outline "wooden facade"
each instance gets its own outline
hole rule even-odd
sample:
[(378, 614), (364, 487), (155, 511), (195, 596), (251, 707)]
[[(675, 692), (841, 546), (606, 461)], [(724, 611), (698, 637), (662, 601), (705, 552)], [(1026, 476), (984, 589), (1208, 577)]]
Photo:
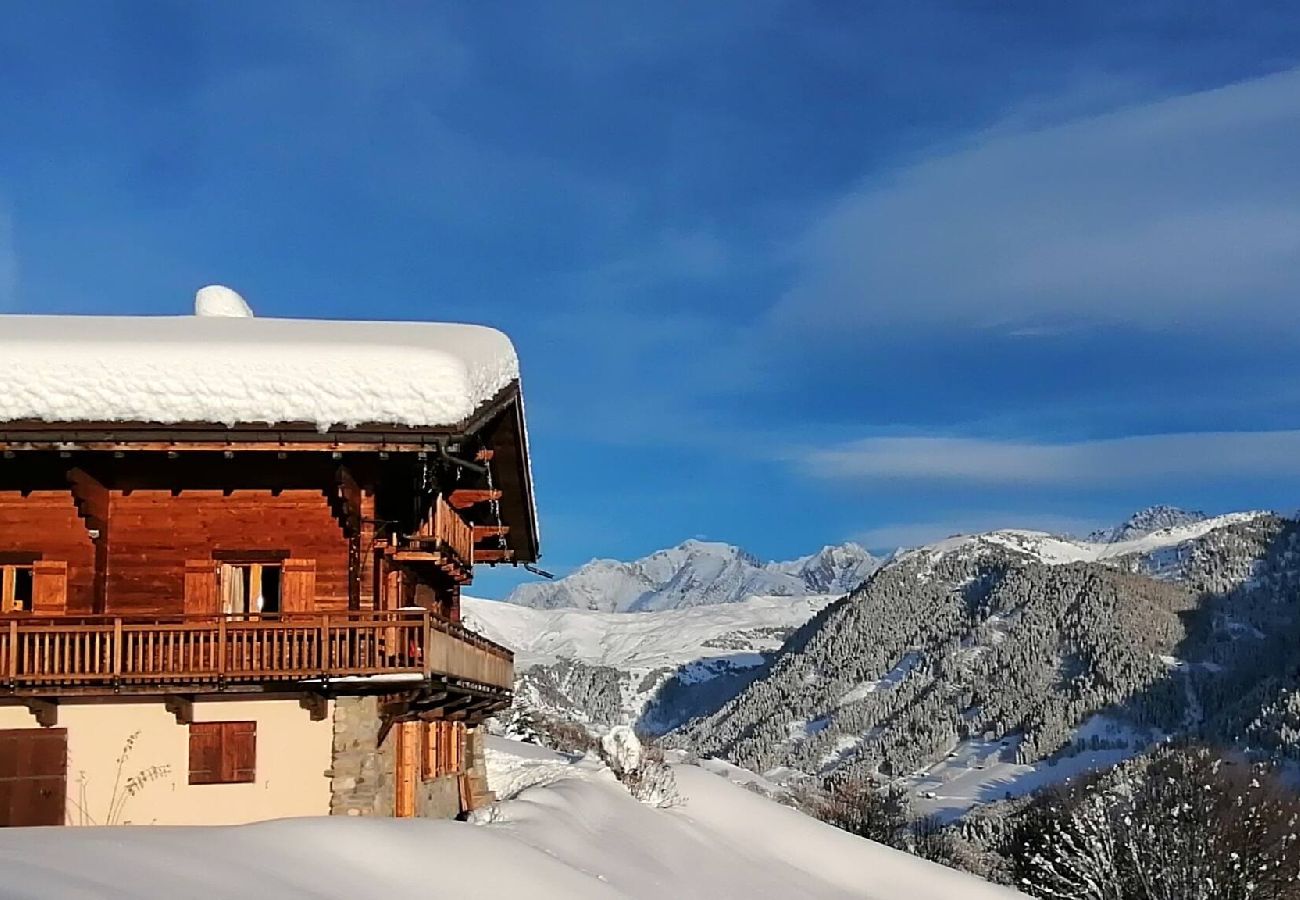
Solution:
[(199, 424), (185, 429), (102, 423), (0, 423), (0, 696), (37, 706), (95, 694), (151, 696), (300, 691), (318, 697), (376, 693), (397, 698), (397, 716), (479, 719), (508, 702), (514, 676), (511, 652), (459, 626), (459, 594), (476, 565), (534, 561), (538, 545), (517, 386), (458, 429), (315, 432), (296, 426), (226, 428)]

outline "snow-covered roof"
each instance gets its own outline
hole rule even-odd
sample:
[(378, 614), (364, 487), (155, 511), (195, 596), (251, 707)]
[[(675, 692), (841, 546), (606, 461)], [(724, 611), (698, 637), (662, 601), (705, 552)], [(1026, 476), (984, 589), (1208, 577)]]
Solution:
[(310, 423), (322, 430), (372, 423), (418, 427), (441, 427), (459, 424), (519, 377), (518, 359), (511, 341), (499, 331), (481, 326), (433, 323), (303, 320), (252, 318), (207, 289), (209, 306), (201, 315), (168, 317), (0, 316), (0, 421), (196, 423)]

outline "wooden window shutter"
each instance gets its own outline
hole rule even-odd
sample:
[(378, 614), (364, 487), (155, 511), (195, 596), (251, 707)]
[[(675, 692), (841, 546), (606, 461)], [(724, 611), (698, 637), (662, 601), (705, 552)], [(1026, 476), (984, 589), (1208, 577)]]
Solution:
[(444, 722), (440, 723), (441, 728), (440, 743), (440, 767), (442, 775), (454, 772), (453, 761), (453, 749), (454, 723)]
[(421, 724), (421, 779), (427, 781), (436, 777), (436, 761), (435, 757), (436, 745), (436, 732), (433, 724), (424, 720)]
[(316, 604), (316, 561), (312, 559), (299, 559), (289, 558), (282, 563), (281, 613), (297, 613), (314, 611)]
[(221, 723), (194, 723), (189, 726), (189, 783), (193, 785), (221, 783), (222, 742)]
[(248, 721), (223, 723), (222, 745), (223, 761), (223, 774), (227, 783), (253, 783), (256, 779), (256, 722)]
[(33, 577), (32, 612), (38, 615), (60, 615), (67, 611), (67, 563), (63, 561), (50, 561), (38, 560), (33, 563)]
[(417, 727), (419, 723), (411, 721), (397, 722), (397, 741), (394, 765), (394, 780), (395, 784), (394, 817), (413, 817), (416, 811), (416, 786), (420, 768), (418, 758), (420, 743)]
[(217, 587), (217, 563), (212, 560), (190, 560), (185, 563), (184, 590), (184, 612), (188, 615), (218, 615), (221, 610)]
[(189, 784), (250, 783), (256, 781), (256, 723), (251, 721), (195, 723), (190, 725), (190, 743)]

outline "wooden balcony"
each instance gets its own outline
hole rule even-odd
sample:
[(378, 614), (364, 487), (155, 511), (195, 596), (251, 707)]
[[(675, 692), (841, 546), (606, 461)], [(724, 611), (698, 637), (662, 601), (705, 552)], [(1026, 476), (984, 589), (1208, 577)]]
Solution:
[(420, 610), (302, 614), (254, 620), (225, 617), (88, 617), (40, 618), (18, 615), (0, 617), (0, 695), (53, 696), (63, 693), (151, 693), (297, 687), (344, 693), (439, 681), (491, 693), (508, 692), (513, 686), (513, 656), (510, 651), (467, 630)]
[(455, 581), (464, 583), (470, 580), (474, 563), (474, 530), (448, 502), (441, 494), (434, 499), (424, 520), (414, 534), (399, 537), (396, 544), (387, 550), (393, 560), (404, 563), (434, 565)]

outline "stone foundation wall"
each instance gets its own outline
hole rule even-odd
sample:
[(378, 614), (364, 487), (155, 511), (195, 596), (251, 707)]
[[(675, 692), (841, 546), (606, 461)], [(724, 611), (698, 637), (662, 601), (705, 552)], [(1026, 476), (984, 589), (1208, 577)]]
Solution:
[(457, 817), (461, 812), (461, 804), (459, 776), (450, 775), (419, 783), (417, 787), (416, 804), (417, 815), (428, 818), (448, 819)]
[(376, 697), (340, 697), (335, 701), (334, 720), (333, 764), (329, 773), (331, 777), (331, 815), (392, 816), (395, 795), (394, 772), (394, 740), (386, 740), (382, 746), (378, 742), (381, 721)]
[[(380, 719), (377, 699), (373, 697), (341, 697), (334, 702), (333, 761), (329, 772), (331, 791), (331, 815), (372, 816), (393, 816), (396, 790), (394, 773), (396, 737), (390, 732), (383, 745), (379, 745)], [(416, 789), (416, 812), (418, 816), (433, 818), (454, 818), (462, 812), (460, 776), (449, 775), (427, 781), (418, 781)], [(481, 734), (478, 729), (469, 729), (466, 736), (465, 759), (470, 796), (474, 807), (486, 805), (494, 799), (488, 792)]]

